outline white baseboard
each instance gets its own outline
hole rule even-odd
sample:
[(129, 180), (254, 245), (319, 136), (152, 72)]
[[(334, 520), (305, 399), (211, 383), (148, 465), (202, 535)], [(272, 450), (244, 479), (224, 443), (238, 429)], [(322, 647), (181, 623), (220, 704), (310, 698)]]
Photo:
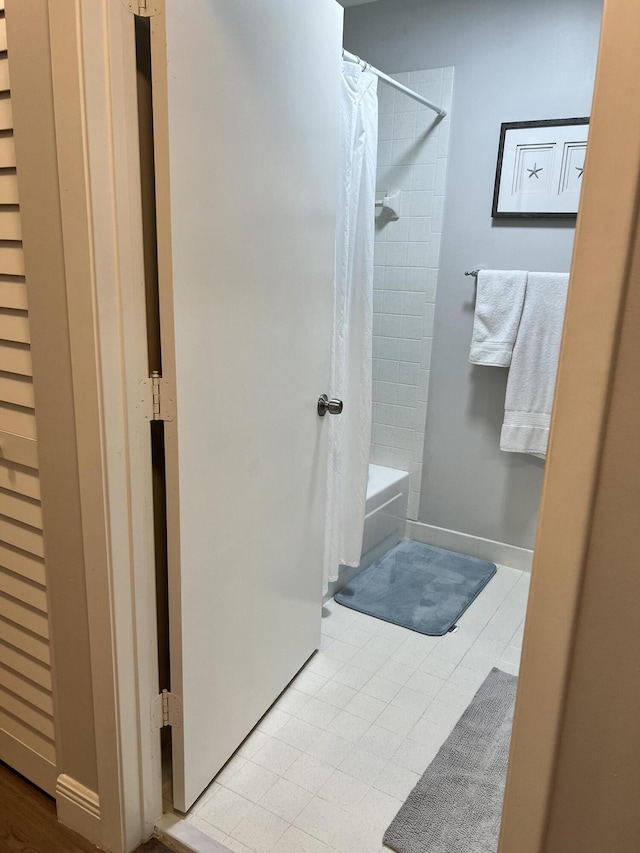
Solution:
[(405, 538), (471, 556), (530, 573), (533, 556), (532, 550), (470, 535), (460, 532), (412, 521), (407, 521)]
[(76, 780), (65, 774), (60, 774), (56, 782), (56, 807), (58, 820), (67, 827), (73, 830), (97, 846), (101, 845), (100, 806), (98, 794), (82, 785)]

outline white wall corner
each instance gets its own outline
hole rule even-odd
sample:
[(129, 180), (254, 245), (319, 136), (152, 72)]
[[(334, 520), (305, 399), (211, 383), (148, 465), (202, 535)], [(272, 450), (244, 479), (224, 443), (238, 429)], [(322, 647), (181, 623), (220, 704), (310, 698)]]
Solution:
[(87, 788), (71, 777), (65, 774), (60, 774), (57, 779), (56, 786), (56, 803), (58, 820), (63, 824), (96, 845), (101, 845), (100, 804), (98, 793)]

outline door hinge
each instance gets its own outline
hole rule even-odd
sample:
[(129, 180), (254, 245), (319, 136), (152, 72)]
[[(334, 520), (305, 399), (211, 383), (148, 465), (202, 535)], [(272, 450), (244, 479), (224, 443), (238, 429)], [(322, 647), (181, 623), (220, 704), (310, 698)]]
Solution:
[(158, 372), (154, 371), (151, 376), (140, 383), (141, 391), (141, 401), (145, 418), (151, 421), (174, 421), (176, 408), (174, 390), (167, 379), (162, 378)]
[(135, 15), (141, 17), (151, 17), (160, 14), (160, 7), (157, 0), (123, 0), (123, 6)]
[(152, 730), (157, 730), (167, 726), (179, 728), (182, 726), (182, 706), (180, 697), (165, 689), (151, 701), (151, 722)]

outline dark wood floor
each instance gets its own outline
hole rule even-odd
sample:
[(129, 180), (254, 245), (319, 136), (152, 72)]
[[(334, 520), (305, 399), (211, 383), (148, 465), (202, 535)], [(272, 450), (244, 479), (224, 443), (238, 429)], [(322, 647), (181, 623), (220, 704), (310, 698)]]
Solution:
[[(59, 824), (57, 820), (54, 800), (0, 762), (0, 853), (95, 853), (97, 848), (75, 833)], [(137, 849), (136, 853), (170, 853), (169, 849), (159, 841), (153, 839)]]

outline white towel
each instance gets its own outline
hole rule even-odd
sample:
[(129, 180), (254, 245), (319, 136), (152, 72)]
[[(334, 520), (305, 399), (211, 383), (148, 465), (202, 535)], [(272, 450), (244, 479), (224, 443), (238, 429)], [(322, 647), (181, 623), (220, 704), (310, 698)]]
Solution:
[(501, 435), (500, 447), (502, 451), (528, 453), (544, 458), (546, 454), (565, 310), (569, 274), (532, 272), (528, 274), (525, 300), (507, 383), (504, 420)]
[(511, 363), (512, 353), (520, 322), (526, 287), (527, 271), (479, 270), (477, 278), (477, 289), (473, 333), (469, 361), (475, 364), (490, 366), (508, 367)]

